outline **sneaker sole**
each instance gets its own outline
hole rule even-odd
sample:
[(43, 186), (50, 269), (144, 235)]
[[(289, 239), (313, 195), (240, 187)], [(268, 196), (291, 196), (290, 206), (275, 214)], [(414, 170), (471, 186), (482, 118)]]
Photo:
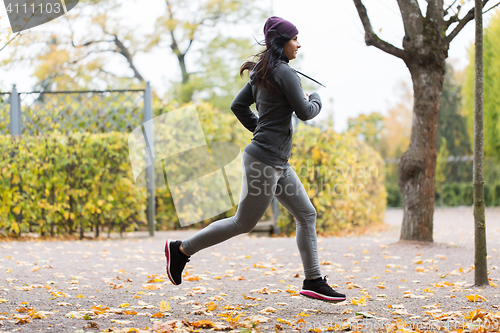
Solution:
[(171, 282), (175, 285), (179, 285), (181, 283), (176, 283), (172, 277), (170, 271), (170, 251), (169, 251), (171, 240), (169, 240), (166, 242), (165, 249), (165, 254), (167, 262), (167, 264), (166, 268), (167, 274)]
[(332, 303), (336, 303), (341, 302), (346, 300), (346, 298), (344, 297), (331, 297), (324, 295), (311, 291), (300, 291), (300, 295), (313, 299), (319, 300)]

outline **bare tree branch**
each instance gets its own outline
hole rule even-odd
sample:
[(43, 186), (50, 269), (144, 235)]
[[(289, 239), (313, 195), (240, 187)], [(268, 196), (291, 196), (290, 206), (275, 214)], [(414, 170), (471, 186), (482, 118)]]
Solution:
[(397, 0), (398, 5), (400, 10), (406, 36), (416, 36), (421, 34), (423, 29), (423, 17), (417, 0)]
[(81, 45), (75, 45), (74, 43), (73, 36), (71, 39), (71, 43), (74, 48), (78, 48), (85, 47), (90, 45), (104, 42), (107, 43), (112, 43), (115, 41), (113, 40), (103, 40), (89, 41)]
[[(71, 35), (71, 43), (74, 48), (80, 48), (100, 43), (114, 43), (117, 48), (117, 50), (108, 49), (104, 50), (92, 50), (80, 58), (70, 62), (68, 64), (72, 65), (77, 63), (85, 59), (89, 56), (94, 53), (111, 52), (118, 53), (125, 57), (130, 67), (134, 73), (134, 77), (139, 79), (143, 83), (144, 79), (135, 66), (133, 61), (133, 57), (123, 43), (118, 37), (117, 35), (111, 34), (114, 38), (113, 40), (102, 40), (90, 41), (85, 43), (81, 45), (75, 45), (73, 35)], [(104, 33), (109, 33), (105, 31), (103, 26), (102, 28)]]
[(101, 68), (98, 68), (99, 71), (112, 76), (118, 78), (124, 78), (122, 77), (121, 77), (113, 73), (107, 71)]
[[(184, 84), (188, 82), (189, 78), (189, 74), (186, 68), (185, 57), (187, 53), (193, 42), (193, 36), (190, 36), (190, 41), (187, 49), (183, 52), (180, 51), (179, 47), (175, 38), (174, 32), (175, 28), (168, 27), (171, 36), (172, 42), (170, 47), (175, 55), (177, 56), (181, 71), (182, 75), (182, 83)], [(173, 19), (173, 14), (169, 0), (166, 0), (167, 8), (169, 19)]]
[(445, 12), (445, 16), (448, 12), (454, 5), (458, 0), (454, 0), (452, 4), (447, 7), (449, 8), (446, 8)]
[(400, 49), (385, 41), (379, 38), (373, 31), (366, 9), (361, 0), (353, 0), (364, 28), (365, 32), (365, 42), (367, 46), (374, 46), (385, 52), (395, 56), (403, 60), (407, 60), (407, 56), (404, 50)]
[(189, 44), (186, 49), (184, 53), (184, 55), (187, 53), (191, 46), (193, 42), (193, 38), (190, 38), (189, 43)]
[[(167, 26), (168, 30), (169, 30), (172, 41), (170, 47), (176, 56), (179, 57), (182, 55), (177, 43), (174, 33), (174, 30), (176, 29), (172, 29), (169, 25), (168, 27)], [(173, 14), (169, 0), (166, 0), (167, 8), (168, 15), (169, 19), (173, 20)]]
[(482, 13), (484, 14), (488, 12), (494, 8), (500, 5), (500, 2), (496, 4), (487, 10)]
[(443, 1), (433, 0), (428, 0), (427, 2), (427, 6), (426, 19), (435, 20), (436, 24), (441, 24), (442, 21), (443, 23)]
[(95, 53), (113, 52), (116, 53), (116, 50), (108, 49), (104, 50), (94, 50), (90, 51), (86, 54), (78, 59), (74, 60), (70, 62), (67, 63), (70, 65), (72, 65), (77, 63), (85, 59), (92, 54)]
[[(459, 22), (457, 26), (454, 29), (446, 38), (446, 42), (449, 44), (458, 34), (464, 28), (467, 23), (474, 19), (475, 14), (474, 13), (475, 8), (473, 8), (469, 10), (469, 11), (463, 18), (458, 21)], [(486, 5), (489, 0), (483, 0), (483, 7)]]
[(444, 22), (445, 28), (445, 32), (451, 25), (451, 24), (455, 23), (459, 21), (458, 15), (458, 14), (451, 17), (447, 20)]
[(1, 51), (8, 45), (18, 36), (20, 35), (21, 31), (19, 31), (16, 35), (9, 40), (0, 50)]
[(133, 62), (133, 59), (131, 55), (128, 50), (118, 37), (117, 35), (114, 35), (115, 39), (115, 41), (114, 39), (115, 44), (119, 50), (119, 53), (123, 55), (126, 59), (129, 64), (130, 68), (132, 69), (134, 73), (134, 77), (138, 78), (142, 83), (145, 80), (142, 76), (138, 71)]

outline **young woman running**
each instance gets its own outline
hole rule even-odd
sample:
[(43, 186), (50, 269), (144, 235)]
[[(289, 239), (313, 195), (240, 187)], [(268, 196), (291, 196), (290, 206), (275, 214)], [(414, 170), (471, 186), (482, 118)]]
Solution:
[[(182, 241), (168, 240), (165, 247), (167, 263), (166, 269), (171, 282), (175, 285), (181, 284), (182, 271), (192, 255), (201, 250), (219, 243), (237, 235), (250, 232), (267, 210), (274, 196), (296, 219), (296, 240), (304, 270), (305, 278), (300, 295), (328, 302), (344, 301), (346, 296), (332, 289), (321, 275), (318, 257), (316, 231), (316, 211), (297, 175), (288, 162), (292, 143), (292, 114), (294, 110), (299, 120), (309, 120), (318, 115), (322, 106), (318, 93), (304, 94), (299, 77), (287, 63), (295, 58), (300, 45), (297, 38), (298, 30), (291, 22), (274, 16), (267, 19), (264, 28), (266, 49), (256, 55), (257, 62), (246, 62), (241, 66), (240, 73), (242, 77), (245, 70), (249, 71), (249, 81), (239, 93), (231, 104), (231, 109), (239, 120), (254, 135), (251, 143), (245, 147), (242, 157), (243, 178), (242, 195), (235, 215), (231, 217), (214, 222), (187, 239)], [(258, 117), (251, 111), (249, 106), (256, 102)]]

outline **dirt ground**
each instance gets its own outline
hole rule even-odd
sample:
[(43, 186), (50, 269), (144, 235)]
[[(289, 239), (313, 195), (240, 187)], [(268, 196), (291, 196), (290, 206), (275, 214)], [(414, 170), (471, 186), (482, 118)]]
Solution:
[(299, 255), (294, 238), (239, 236), (194, 255), (189, 263), (181, 286), (172, 286), (165, 274), (164, 244), (167, 238), (184, 239), (195, 231), (158, 232), (152, 239), (144, 233), (127, 234), (125, 238), (109, 240), (0, 242), (0, 332), (144, 332), (231, 330), (235, 332), (314, 331), (341, 330), (366, 331), (408, 329), (433, 330), (442, 329), (451, 331), (453, 327), (478, 328), (478, 317), (485, 323), (498, 323), (500, 300), (499, 280), (500, 252), (500, 209), (487, 209), (488, 267), (491, 286), (480, 288), (474, 286), (474, 223), (471, 207), (436, 209), (434, 221), (434, 244), (398, 242), (403, 211), (399, 209), (386, 211), (386, 222), (389, 226), (385, 231), (361, 236), (319, 238), (319, 250), (322, 273), (336, 289), (347, 294), (347, 302), (332, 304), (308, 299), (297, 295), (302, 283), (303, 273)]

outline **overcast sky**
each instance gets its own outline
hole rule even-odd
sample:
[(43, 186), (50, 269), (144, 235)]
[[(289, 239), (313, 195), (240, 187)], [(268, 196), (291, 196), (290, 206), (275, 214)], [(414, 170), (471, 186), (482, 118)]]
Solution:
[[(290, 65), (323, 83), (327, 88), (318, 86), (316, 90), (322, 98), (325, 110), (333, 108), (336, 131), (346, 130), (348, 118), (375, 111), (385, 114), (388, 109), (397, 102), (399, 94), (397, 88), (403, 82), (410, 83), (410, 74), (402, 61), (373, 47), (367, 47), (364, 42), (364, 32), (352, 0), (271, 0), (260, 2), (265, 8), (295, 24), (299, 31), (299, 40), (302, 46), (299, 51), (302, 55), (301, 61), (290, 61)], [(398, 7), (395, 0), (364, 0), (375, 32), (382, 38), (400, 47), (404, 33)], [(155, 90), (162, 93), (169, 88), (169, 82), (179, 76), (180, 72), (174, 56), (168, 57), (164, 51), (143, 55), (139, 54), (135, 60), (136, 65)], [(151, 31), (157, 17), (165, 13), (165, 2), (161, 0), (121, 0), (125, 10), (118, 15), (143, 31)], [(470, 22), (452, 43), (449, 53), (449, 59), (459, 71), (468, 64), (467, 51), (474, 39), (474, 23)], [(21, 69), (8, 73), (0, 69), (2, 87), (9, 87), (15, 82), (21, 91), (29, 91), (33, 84), (29, 69)], [(262, 28), (265, 20), (260, 21), (256, 20), (254, 24), (237, 28), (232, 32), (244, 37), (262, 39)], [(9, 26), (4, 7), (2, 5), (0, 25), (3, 30)], [(492, 11), (485, 15), (485, 26), (491, 15)], [(48, 29), (49, 24), (32, 29)], [(2, 47), (5, 40), (1, 40)], [(326, 115), (325, 111), (320, 117)]]

